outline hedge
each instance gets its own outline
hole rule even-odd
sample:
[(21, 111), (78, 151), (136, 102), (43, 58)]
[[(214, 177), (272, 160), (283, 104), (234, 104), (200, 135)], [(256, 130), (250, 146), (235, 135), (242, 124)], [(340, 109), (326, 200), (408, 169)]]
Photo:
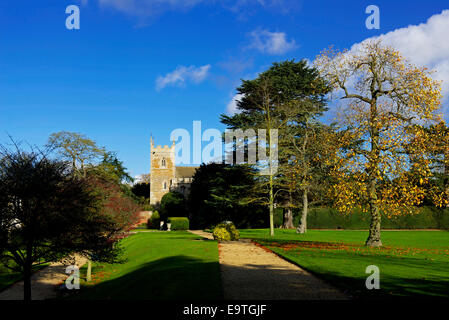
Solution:
[[(444, 209), (440, 209), (429, 207), (421, 207), (418, 214), (410, 215), (404, 215), (392, 217), (382, 214), (382, 219), (381, 223), (382, 229), (436, 229), (449, 230), (449, 208)], [(307, 222), (309, 229), (347, 229), (351, 230), (362, 229), (368, 229), (370, 224), (370, 215), (367, 213), (363, 213), (359, 210), (354, 210), (351, 214), (345, 215), (340, 213), (334, 209), (328, 208), (313, 208), (309, 210)], [(275, 212), (275, 225), (279, 227), (282, 223), (282, 211), (280, 210)], [(294, 213), (294, 225), (297, 226), (300, 220), (301, 210)]]
[(167, 220), (168, 223), (171, 223), (171, 230), (188, 230), (189, 228), (189, 219), (185, 217), (169, 217)]

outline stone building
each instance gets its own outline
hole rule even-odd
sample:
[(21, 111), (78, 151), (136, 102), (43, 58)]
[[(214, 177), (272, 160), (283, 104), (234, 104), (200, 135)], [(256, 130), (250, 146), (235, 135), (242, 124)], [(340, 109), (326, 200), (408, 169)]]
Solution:
[(155, 146), (152, 137), (151, 139), (151, 158), (150, 181), (150, 204), (158, 204), (164, 195), (170, 191), (178, 191), (187, 196), (190, 190), (190, 185), (193, 179), (195, 172), (198, 167), (182, 166), (175, 166), (175, 143), (173, 142), (171, 146), (163, 145), (165, 146)]

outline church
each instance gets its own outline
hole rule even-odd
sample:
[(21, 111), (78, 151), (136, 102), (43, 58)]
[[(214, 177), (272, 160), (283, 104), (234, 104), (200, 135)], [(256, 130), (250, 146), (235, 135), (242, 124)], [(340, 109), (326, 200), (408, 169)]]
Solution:
[(198, 167), (188, 166), (175, 166), (175, 144), (174, 140), (171, 146), (155, 146), (154, 143), (153, 138), (151, 138), (151, 157), (150, 180), (150, 204), (155, 205), (159, 203), (165, 194), (171, 191), (177, 191), (181, 193), (186, 197), (190, 190), (190, 185), (193, 179), (195, 172)]

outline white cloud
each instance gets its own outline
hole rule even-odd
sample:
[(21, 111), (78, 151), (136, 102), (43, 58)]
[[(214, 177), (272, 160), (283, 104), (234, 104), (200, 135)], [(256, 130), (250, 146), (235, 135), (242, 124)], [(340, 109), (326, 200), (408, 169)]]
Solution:
[(283, 32), (272, 32), (265, 30), (256, 30), (250, 33), (251, 41), (249, 48), (255, 48), (261, 52), (270, 54), (275, 55), (279, 55), (295, 49), (298, 47), (294, 39), (290, 41), (287, 40), (287, 35)]
[[(432, 16), (424, 23), (417, 25), (412, 25), (392, 31), (374, 38), (363, 40), (367, 41), (380, 38), (384, 44), (391, 46), (401, 52), (412, 63), (418, 66), (423, 66), (436, 71), (433, 77), (437, 80), (442, 80), (442, 90), (444, 97), (444, 103), (449, 104), (449, 43), (448, 39), (449, 35), (449, 10), (444, 10), (441, 14), (437, 14)], [(360, 43), (354, 45), (350, 50), (357, 50)], [(446, 105), (446, 112), (448, 111)]]
[(200, 67), (190, 66), (189, 67), (183, 66), (178, 66), (173, 72), (169, 73), (164, 76), (159, 76), (156, 81), (156, 89), (160, 90), (170, 85), (183, 85), (187, 82), (190, 81), (194, 83), (199, 83), (203, 81), (207, 76), (209, 72), (211, 65), (205, 65)]
[(237, 101), (241, 101), (239, 100), (244, 96), (241, 94), (236, 94), (232, 99), (227, 105), (226, 112), (229, 115), (233, 115), (240, 112), (237, 108)]

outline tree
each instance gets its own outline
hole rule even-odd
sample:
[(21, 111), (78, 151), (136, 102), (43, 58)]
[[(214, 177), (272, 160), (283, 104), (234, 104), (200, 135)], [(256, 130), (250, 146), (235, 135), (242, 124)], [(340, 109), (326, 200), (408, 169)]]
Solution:
[[(326, 160), (332, 153), (333, 148), (328, 142), (328, 137), (333, 134), (333, 127), (320, 124), (313, 116), (308, 120), (290, 127), (286, 135), (286, 141), (291, 147), (286, 149), (289, 153), (288, 161), (285, 165), (281, 165), (281, 173), (278, 184), (287, 200), (289, 214), (286, 221), (292, 221), (292, 215), (291, 213), (293, 208), (302, 208), (301, 217), (297, 229), (297, 233), (306, 233), (307, 229), (307, 218), (310, 205), (315, 205), (323, 201), (323, 196), (328, 179), (328, 175), (330, 168)], [(313, 197), (312, 202), (309, 196)]]
[[(115, 223), (117, 230), (115, 234), (110, 237), (109, 241), (113, 243), (127, 236), (129, 231), (137, 226), (140, 220), (140, 208), (135, 201), (126, 191), (128, 190), (125, 185), (120, 184), (116, 179), (111, 179), (111, 176), (98, 174), (101, 171), (88, 171), (86, 181), (92, 190), (102, 201), (101, 214), (106, 216)], [(87, 277), (87, 281), (91, 281), (91, 262), (94, 257), (96, 260), (96, 253), (92, 252), (88, 260)]]
[(96, 174), (104, 177), (109, 180), (114, 181), (118, 184), (131, 183), (135, 180), (128, 174), (126, 166), (125, 168), (122, 161), (118, 160), (116, 152), (107, 151), (103, 150), (103, 157), (101, 162), (96, 165), (91, 165), (90, 170)]
[(150, 185), (149, 183), (141, 182), (142, 183), (138, 183), (134, 184), (131, 190), (136, 196), (140, 198), (149, 199), (150, 197)]
[(84, 177), (86, 174), (86, 164), (99, 159), (105, 155), (104, 149), (97, 146), (95, 142), (84, 135), (78, 133), (61, 131), (50, 135), (47, 146), (51, 148), (56, 148), (65, 159), (71, 161), (74, 174), (80, 172)]
[[(347, 212), (358, 206), (365, 211), (369, 211), (372, 218), (366, 246), (381, 246), (381, 211), (391, 215), (413, 213), (416, 205), (420, 204), (424, 196), (422, 184), (431, 174), (423, 146), (428, 139), (422, 128), (435, 123), (439, 119), (438, 112), (441, 97), (440, 83), (432, 79), (429, 71), (425, 68), (416, 67), (405, 60), (397, 50), (383, 46), (378, 40), (364, 43), (350, 52), (325, 51), (315, 60), (321, 74), (341, 95), (342, 101), (346, 102), (338, 123), (341, 129), (346, 131), (344, 143), (337, 154), (337, 165), (331, 173), (336, 182), (332, 189), (332, 193), (336, 200), (336, 204), (340, 211)], [(418, 173), (413, 180), (408, 173), (412, 160), (415, 164), (414, 170)]]
[(136, 195), (132, 191), (131, 184), (134, 180), (129, 174), (123, 164), (123, 162), (118, 159), (116, 153), (108, 151), (104, 151), (102, 161), (97, 164), (88, 164), (84, 174), (91, 175), (95, 176), (102, 180), (110, 182), (120, 187), (123, 194), (132, 199), (136, 202), (139, 200)]
[[(423, 133), (424, 141), (422, 144), (422, 148), (426, 150), (426, 155), (430, 161), (430, 165), (429, 167), (432, 173), (432, 178), (427, 180), (422, 186), (427, 189), (425, 202), (429, 205), (433, 204), (440, 208), (444, 208), (449, 206), (449, 127), (442, 121), (435, 125), (432, 125), (427, 128), (421, 128)], [(411, 174), (416, 174), (415, 170), (411, 170)], [(416, 168), (417, 166), (414, 162), (412, 168)]]
[(230, 165), (218, 163), (211, 163), (209, 164), (202, 164), (196, 171), (191, 186), (188, 201), (189, 210), (191, 214), (191, 225), (196, 228), (203, 229), (212, 227), (224, 221), (232, 221), (237, 227), (244, 228), (250, 227), (254, 228), (266, 226), (267, 220), (260, 214), (267, 212), (262, 206), (254, 204), (244, 204), (242, 200), (248, 197), (249, 191), (253, 189), (255, 185), (254, 175), (255, 173), (251, 167), (242, 165)]
[[(80, 175), (85, 178), (89, 176), (92, 183), (99, 191), (103, 187), (103, 193), (107, 198), (111, 190), (110, 185), (112, 183), (121, 188), (122, 196), (121, 201), (126, 203), (130, 201), (130, 198), (135, 198), (128, 183), (133, 181), (132, 177), (127, 173), (126, 169), (123, 165), (123, 162), (118, 159), (116, 153), (107, 151), (103, 148), (98, 147), (95, 141), (88, 138), (84, 135), (77, 133), (62, 131), (64, 132), (52, 133), (46, 146), (51, 149), (56, 149), (63, 158), (72, 162), (72, 173), (75, 175)], [(90, 275), (91, 269), (91, 261), (89, 258), (88, 265), (88, 275)], [(132, 224), (134, 220), (131, 218), (130, 223)], [(115, 218), (120, 217), (117, 214)]]
[(173, 217), (187, 217), (188, 215), (186, 201), (183, 194), (179, 192), (175, 191), (171, 191), (164, 195), (161, 200), (160, 207), (160, 215), (162, 220), (167, 221), (168, 217), (172, 216)]
[(59, 260), (75, 252), (85, 256), (89, 256), (94, 253), (99, 261), (112, 262), (118, 261), (119, 248), (113, 245), (114, 240), (121, 232), (122, 226), (103, 210), (104, 206), (104, 198), (93, 189), (85, 177), (73, 176), (72, 170), (66, 162), (49, 159), (44, 152), (37, 151), (25, 152), (16, 145), (16, 150), (11, 151), (1, 146), (0, 159), (0, 262), (6, 267), (23, 274), (24, 282), (24, 300), (31, 300), (31, 272), (33, 266)]
[[(321, 79), (317, 70), (308, 66), (305, 60), (297, 62), (293, 60), (288, 60), (280, 63), (274, 63), (272, 67), (253, 80), (243, 80), (241, 85), (237, 90), (242, 96), (241, 100), (237, 102), (238, 113), (232, 116), (222, 115), (220, 120), (230, 129), (265, 129), (267, 133), (267, 144), (269, 148), (276, 143), (272, 139), (272, 133), (277, 132), (280, 141), (286, 129), (292, 122), (301, 122), (313, 115), (318, 115), (325, 111), (325, 95), (329, 89), (326, 83)], [(250, 201), (255, 201), (266, 204), (269, 208), (270, 226), (270, 234), (274, 236), (274, 207), (276, 195), (276, 173), (272, 170), (273, 162), (277, 160), (269, 150), (268, 162), (264, 164), (269, 168), (268, 173), (265, 177), (261, 176), (258, 179), (258, 189), (263, 192), (254, 196)], [(258, 165), (264, 165), (260, 161)], [(278, 150), (281, 155), (282, 150)]]
[(118, 240), (124, 237), (131, 229), (137, 225), (140, 219), (140, 208), (133, 199), (123, 192), (119, 185), (113, 181), (92, 175), (87, 178), (85, 183), (88, 183), (97, 196), (102, 199), (102, 203), (101, 214), (105, 215), (111, 219), (116, 224), (118, 231), (111, 240)]

